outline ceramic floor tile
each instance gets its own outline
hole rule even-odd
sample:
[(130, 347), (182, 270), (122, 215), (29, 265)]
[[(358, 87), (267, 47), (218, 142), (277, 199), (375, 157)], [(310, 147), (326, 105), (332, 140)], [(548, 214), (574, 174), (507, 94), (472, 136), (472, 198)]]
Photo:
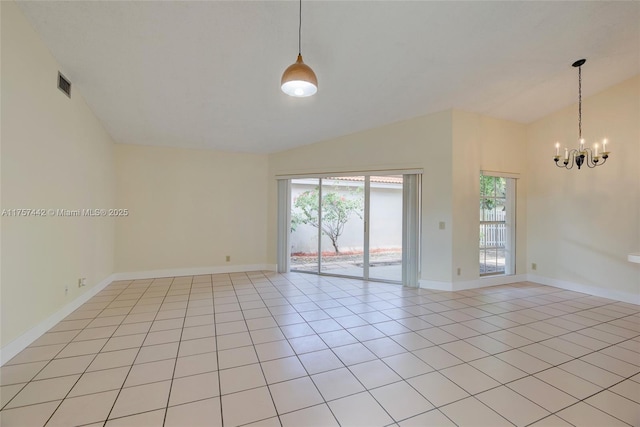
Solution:
[(396, 372), (400, 376), (405, 379), (433, 371), (432, 367), (424, 362), (412, 353), (404, 353), (398, 355), (392, 356), (382, 359), (384, 363)]
[(365, 363), (354, 365), (349, 368), (350, 370), (366, 388), (370, 389), (396, 382), (403, 379), (384, 363), (379, 360), (374, 360)]
[(434, 406), (439, 407), (464, 398), (470, 395), (450, 380), (438, 372), (433, 372), (406, 380)]
[(87, 369), (89, 371), (93, 371), (113, 368), (125, 366), (130, 366), (134, 361), (138, 353), (138, 349), (129, 349), (125, 350), (120, 350), (111, 352), (99, 353)]
[[(404, 288), (380, 283), (297, 274), (250, 272), (114, 282), (1, 368), (2, 402), (10, 402), (0, 413), (1, 424), (42, 426), (53, 413), (50, 424), (97, 426), (220, 425), (236, 425), (264, 427), (318, 425), (412, 426), (417, 425), (511, 425), (548, 426), (637, 424), (640, 380), (640, 307), (530, 283), (521, 283), (456, 292)], [(105, 424), (103, 419), (113, 404), (114, 408)]]
[(69, 394), (69, 397), (74, 397), (94, 393), (112, 390), (117, 390), (121, 388), (129, 372), (130, 368), (128, 367), (119, 367), (121, 368), (116, 368), (84, 373), (77, 382)]
[[(267, 387), (259, 388), (222, 396), (222, 411), (224, 415), (224, 421), (225, 425), (236, 426), (247, 424), (249, 423), (274, 417), (276, 413), (270, 393)], [(246, 404), (251, 401), (251, 405)]]
[(347, 368), (341, 368), (314, 375), (311, 377), (316, 386), (326, 401), (328, 401), (354, 394), (365, 390), (361, 383), (358, 380)]
[(631, 425), (640, 425), (640, 404), (625, 398), (609, 391), (606, 390), (598, 394), (585, 400), (584, 402), (601, 410), (602, 411)]
[(475, 394), (498, 386), (501, 384), (479, 370), (468, 364), (462, 364), (439, 371), (441, 373), (470, 394)]
[(326, 404), (322, 404), (285, 414), (279, 417), (283, 427), (298, 427), (302, 426), (315, 427), (326, 427), (339, 426), (337, 421)]
[(190, 356), (178, 357), (176, 361), (174, 376), (176, 378), (208, 372), (217, 370), (217, 355), (214, 351), (209, 353), (203, 353)]
[(584, 361), (624, 377), (630, 377), (640, 372), (640, 367), (628, 363), (602, 353), (596, 352), (597, 353), (592, 353), (581, 358)]
[(39, 404), (15, 408), (16, 409), (7, 409), (0, 411), (0, 425), (7, 426), (23, 426), (27, 427), (34, 426), (43, 426), (47, 421), (59, 405), (61, 401), (55, 401)]
[(435, 345), (422, 336), (414, 332), (403, 333), (403, 334), (394, 335), (390, 337), (408, 351), (412, 351), (417, 350)]
[(118, 395), (118, 390), (104, 392), (71, 398), (64, 400), (48, 422), (47, 426), (54, 426), (67, 427), (73, 425), (79, 425), (105, 421)]
[(433, 409), (433, 405), (428, 401), (405, 381), (401, 381), (374, 389), (371, 393), (377, 401), (391, 416), (394, 420), (398, 421), (406, 419), (424, 412), (428, 410)]
[(537, 421), (549, 415), (550, 412), (505, 386), (502, 386), (479, 394), (475, 397), (514, 424), (519, 426), (523, 426)]
[(168, 405), (172, 406), (199, 400), (215, 397), (220, 395), (218, 372), (209, 372), (206, 373), (174, 379), (171, 388), (171, 393)]
[(356, 343), (348, 345), (339, 347), (333, 349), (334, 353), (338, 356), (343, 363), (348, 366), (376, 359), (377, 358), (374, 353), (373, 353), (362, 344), (360, 343)]
[(253, 346), (249, 346), (226, 350), (222, 350), (218, 352), (218, 363), (220, 369), (225, 369), (259, 362), (258, 361), (255, 350)]
[(319, 336), (315, 335), (310, 335), (294, 338), (290, 338), (289, 342), (297, 354), (302, 354), (325, 349), (328, 347), (324, 342)]
[(469, 427), (485, 427), (514, 426), (503, 417), (473, 397), (470, 397), (442, 407), (441, 406), (440, 411), (456, 424), (454, 425)]
[(620, 376), (579, 359), (558, 366), (559, 368), (604, 388), (609, 387), (623, 380), (623, 377)]
[(258, 387), (266, 385), (265, 379), (260, 364), (253, 364), (219, 371), (221, 392), (223, 395)]
[(3, 386), (0, 386), (0, 409), (4, 407), (15, 395), (25, 387), (26, 383), (20, 384), (15, 384)]
[(555, 415), (551, 415), (544, 418), (534, 423), (529, 425), (528, 427), (573, 427), (574, 425), (569, 423)]
[(253, 330), (250, 332), (251, 338), (254, 344), (260, 344), (268, 342), (276, 341), (285, 339), (284, 335), (279, 328), (267, 328), (265, 329)]
[(142, 427), (159, 426), (163, 424), (165, 417), (165, 408), (160, 410), (156, 410), (134, 415), (111, 419), (106, 423), (105, 427)]
[(378, 357), (380, 358), (407, 352), (407, 350), (389, 337), (384, 337), (376, 339), (367, 341), (363, 343), (366, 347)]
[(423, 361), (436, 370), (445, 368), (463, 363), (463, 361), (440, 347), (434, 346), (412, 352)]
[(307, 371), (311, 375), (322, 372), (343, 367), (344, 365), (336, 355), (330, 350), (323, 350), (299, 355), (300, 360), (305, 367)]
[(519, 350), (513, 350), (498, 354), (494, 357), (496, 357), (512, 365), (519, 369), (531, 374), (550, 368), (552, 365), (523, 352)]
[(627, 426), (629, 425), (594, 407), (583, 402), (580, 402), (557, 413), (557, 416), (575, 426), (594, 427), (605, 427)]
[(449, 343), (443, 344), (439, 347), (441, 348), (457, 357), (459, 359), (468, 362), (473, 360), (482, 358), (488, 356), (489, 354), (466, 342), (461, 340)]
[(485, 335), (481, 335), (466, 339), (464, 341), (485, 352), (492, 355), (498, 353), (504, 352), (513, 349), (510, 346)]
[(602, 390), (602, 388), (594, 384), (557, 367), (547, 370), (535, 374), (535, 377), (561, 390), (578, 399), (584, 399)]
[(54, 359), (33, 379), (38, 380), (63, 376), (77, 374), (84, 372), (94, 358), (94, 355), (87, 355), (83, 356), (78, 356), (61, 359)]
[(634, 381), (630, 380), (626, 380), (610, 388), (609, 390), (617, 394), (635, 402), (640, 404), (640, 384)]
[(209, 337), (207, 338), (195, 339), (186, 341), (182, 341), (180, 344), (178, 356), (180, 357), (212, 352), (215, 352), (217, 348), (216, 343), (216, 337)]
[(289, 357), (287, 358), (278, 359), (262, 363), (262, 367), (267, 383), (271, 384), (296, 378), (308, 375), (307, 374), (306, 370), (297, 357)]
[(166, 412), (166, 418), (164, 424), (165, 427), (181, 427), (185, 426), (194, 427), (222, 427), (221, 406), (220, 398), (208, 399), (176, 406), (170, 406)]
[(81, 375), (69, 375), (71, 376), (60, 377), (30, 382), (16, 395), (6, 407), (8, 409), (16, 407), (57, 400), (64, 398), (74, 385)]
[(258, 356), (258, 358), (261, 362), (295, 355), (295, 353), (291, 347), (285, 339), (281, 341), (277, 341), (255, 345), (255, 349)]
[(435, 327), (433, 328), (425, 329), (417, 331), (419, 335), (428, 340), (434, 344), (439, 345), (449, 342), (455, 341), (459, 339), (455, 336), (439, 328)]
[(0, 368), (0, 385), (2, 386), (27, 382), (33, 379), (38, 373), (49, 361), (39, 361), (41, 362), (36, 362), (14, 365), (5, 365)]
[(65, 346), (65, 344), (57, 344), (53, 345), (33, 347), (27, 347), (6, 363), (7, 366), (26, 363), (44, 361), (48, 361), (56, 356)]
[(399, 422), (399, 427), (423, 427), (427, 426), (450, 427), (455, 427), (456, 425), (449, 419), (438, 409), (434, 409), (427, 412), (410, 418), (403, 421)]
[(552, 365), (558, 365), (564, 363), (573, 359), (571, 356), (538, 343), (537, 343), (526, 346), (520, 347), (519, 350), (539, 359)]
[(269, 386), (278, 414), (282, 414), (322, 403), (323, 399), (312, 380), (308, 376), (279, 383), (273, 384)]
[(532, 376), (520, 379), (506, 385), (513, 390), (551, 412), (556, 412), (569, 406), (577, 402), (577, 399), (562, 391)]
[(328, 403), (332, 412), (340, 424), (344, 426), (363, 426), (371, 427), (386, 426), (393, 422), (393, 421), (386, 412), (375, 400), (369, 393), (365, 392), (342, 398)]
[(166, 380), (170, 380), (173, 376), (174, 368), (176, 363), (175, 359), (164, 360), (134, 365), (131, 369), (127, 377), (124, 387), (128, 387)]
[(122, 417), (148, 411), (164, 408), (167, 404), (171, 384), (171, 380), (122, 389), (118, 397), (109, 417), (114, 418)]

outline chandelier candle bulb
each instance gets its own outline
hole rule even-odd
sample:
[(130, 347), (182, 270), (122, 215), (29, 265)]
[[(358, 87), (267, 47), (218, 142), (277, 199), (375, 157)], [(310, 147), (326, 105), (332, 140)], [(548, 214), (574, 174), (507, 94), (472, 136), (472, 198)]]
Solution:
[(565, 147), (565, 157), (564, 155), (565, 160), (569, 158), (568, 150), (569, 149)]
[(558, 143), (557, 142), (555, 146), (556, 150), (556, 156), (559, 156), (559, 150), (560, 144)]
[(594, 156), (597, 157), (598, 157), (598, 145), (596, 142), (594, 145)]

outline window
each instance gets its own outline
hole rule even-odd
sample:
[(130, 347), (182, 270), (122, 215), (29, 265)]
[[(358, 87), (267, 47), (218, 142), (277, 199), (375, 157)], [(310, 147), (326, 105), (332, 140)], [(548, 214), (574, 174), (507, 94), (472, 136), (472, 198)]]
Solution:
[(515, 208), (515, 179), (506, 177), (480, 174), (480, 204), (479, 209), (480, 217), (479, 246), (480, 276), (507, 274), (514, 274), (515, 248)]

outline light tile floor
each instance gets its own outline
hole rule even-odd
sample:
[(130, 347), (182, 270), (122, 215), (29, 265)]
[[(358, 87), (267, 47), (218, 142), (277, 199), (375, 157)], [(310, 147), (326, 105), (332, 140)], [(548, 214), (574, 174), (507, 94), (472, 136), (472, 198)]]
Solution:
[(640, 307), (527, 282), (453, 293), (407, 288), (396, 285), (292, 273), (255, 272), (114, 282), (0, 368), (1, 426), (218, 426), (401, 426), (597, 426), (640, 425)]

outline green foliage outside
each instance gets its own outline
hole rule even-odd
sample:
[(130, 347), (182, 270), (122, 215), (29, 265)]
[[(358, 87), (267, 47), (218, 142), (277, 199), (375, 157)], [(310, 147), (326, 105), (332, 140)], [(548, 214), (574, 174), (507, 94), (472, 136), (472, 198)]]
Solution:
[[(349, 219), (354, 215), (361, 219), (363, 218), (364, 200), (362, 193), (362, 189), (352, 190), (343, 195), (337, 193), (337, 188), (328, 193), (323, 187), (322, 208), (322, 234), (328, 236), (332, 243), (336, 254), (340, 253), (338, 243), (338, 239), (342, 235), (345, 226)], [(298, 225), (303, 224), (310, 225), (316, 228), (319, 227), (318, 215), (319, 199), (319, 190), (317, 186), (315, 189), (306, 191), (299, 195), (294, 201), (291, 220), (291, 232), (295, 231)]]
[(504, 199), (506, 196), (506, 178), (481, 175), (480, 178), (480, 197), (481, 209), (490, 210), (494, 209), (497, 204), (495, 198)]

